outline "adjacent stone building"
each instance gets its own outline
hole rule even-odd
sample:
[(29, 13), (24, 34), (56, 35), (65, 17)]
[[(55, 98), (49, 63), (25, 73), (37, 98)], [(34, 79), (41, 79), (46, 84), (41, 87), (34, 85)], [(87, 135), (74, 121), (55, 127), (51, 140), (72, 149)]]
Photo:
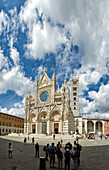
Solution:
[(24, 131), (24, 119), (19, 117), (3, 113), (0, 112), (0, 135), (3, 135), (8, 134), (13, 132), (14, 133), (23, 133)]

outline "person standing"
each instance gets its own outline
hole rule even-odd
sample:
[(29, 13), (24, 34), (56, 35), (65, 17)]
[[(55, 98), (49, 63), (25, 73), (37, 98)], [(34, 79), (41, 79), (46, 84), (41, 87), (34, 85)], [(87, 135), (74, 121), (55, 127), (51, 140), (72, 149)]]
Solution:
[(14, 157), (12, 155), (12, 150), (13, 152), (12, 148), (12, 144), (10, 143), (9, 142), (8, 153), (8, 157), (10, 158)]
[(27, 140), (25, 136), (24, 141), (24, 142), (26, 146), (26, 142)]
[(68, 170), (70, 170), (70, 163), (71, 151), (68, 144), (66, 144), (66, 146), (64, 150), (65, 162), (65, 170), (67, 170), (67, 166), (68, 168)]
[(29, 140), (29, 133), (28, 135), (28, 142)]
[(32, 139), (32, 144), (34, 144), (34, 136)]
[(38, 157), (39, 159), (39, 145), (40, 144), (36, 143), (35, 148), (35, 157)]
[(46, 155), (45, 159), (48, 160), (48, 156), (49, 144), (47, 144), (46, 148), (45, 146), (45, 151)]
[[(55, 168), (54, 163), (55, 165), (55, 159), (56, 147), (55, 148), (54, 143), (52, 143), (51, 146), (50, 145), (48, 152), (49, 150), (50, 160), (50, 168)], [(53, 166), (52, 167), (52, 165), (53, 165)]]
[(63, 141), (62, 137), (60, 141), (61, 143), (61, 147), (63, 142)]
[(100, 136), (100, 137), (102, 141), (102, 133)]
[(59, 170), (61, 168), (63, 168), (63, 152), (61, 144), (59, 144), (57, 150), (57, 154), (58, 162), (58, 166)]
[(72, 154), (72, 158), (74, 162), (74, 166), (73, 170), (76, 170), (78, 167), (78, 151), (76, 146), (74, 146), (74, 149)]
[(76, 143), (77, 152), (78, 154), (77, 153), (78, 157), (77, 156), (78, 160), (77, 158), (78, 161), (78, 166), (80, 166), (80, 151), (82, 150), (82, 146), (78, 143)]

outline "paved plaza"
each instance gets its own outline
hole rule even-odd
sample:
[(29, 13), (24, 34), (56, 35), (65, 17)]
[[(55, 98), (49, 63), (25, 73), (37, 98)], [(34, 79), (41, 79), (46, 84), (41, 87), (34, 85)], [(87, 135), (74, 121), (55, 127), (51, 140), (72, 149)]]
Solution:
[[(38, 170), (39, 168), (40, 160), (39, 158), (35, 158), (35, 149), (34, 144), (31, 144), (31, 136), (28, 142), (28, 139), (26, 146), (23, 142), (24, 136), (1, 136), (0, 139), (0, 170)], [(102, 140), (98, 137), (97, 136), (95, 140), (81, 139), (80, 138), (79, 142), (82, 146), (81, 157), (81, 164), (78, 170), (109, 170), (109, 137), (106, 141), (104, 138)], [(43, 138), (35, 138), (35, 143), (38, 142), (40, 146), (40, 157), (44, 157), (43, 147), (48, 143), (51, 144), (53, 141), (55, 144), (56, 145), (59, 140), (60, 139), (56, 139), (54, 140), (51, 138), (47, 138), (46, 136)], [(8, 158), (8, 146), (9, 142), (11, 142), (13, 146), (13, 157), (12, 159)], [(69, 140), (68, 137), (64, 139), (63, 140), (63, 147), (65, 146), (65, 142), (66, 143), (69, 141), (73, 144), (73, 140), (74, 142), (75, 138), (69, 138)], [(49, 161), (46, 161), (46, 168), (47, 170), (51, 169), (52, 170), (52, 168), (49, 168)], [(72, 170), (74, 166), (73, 161), (71, 158), (71, 170)], [(57, 157), (56, 156), (56, 160), (55, 164), (57, 170), (58, 168), (57, 161)]]

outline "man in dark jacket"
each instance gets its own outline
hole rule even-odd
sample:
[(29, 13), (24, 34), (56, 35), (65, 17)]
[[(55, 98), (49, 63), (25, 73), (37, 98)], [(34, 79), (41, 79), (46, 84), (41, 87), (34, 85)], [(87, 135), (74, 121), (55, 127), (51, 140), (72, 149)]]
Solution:
[(38, 157), (39, 159), (39, 145), (40, 144), (36, 143), (35, 148), (35, 157)]

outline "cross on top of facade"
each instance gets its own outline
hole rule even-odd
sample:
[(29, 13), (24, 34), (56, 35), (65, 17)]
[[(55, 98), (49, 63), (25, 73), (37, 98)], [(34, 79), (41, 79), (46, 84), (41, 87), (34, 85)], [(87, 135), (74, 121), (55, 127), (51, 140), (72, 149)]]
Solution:
[(44, 67), (44, 72), (46, 72), (46, 67)]

